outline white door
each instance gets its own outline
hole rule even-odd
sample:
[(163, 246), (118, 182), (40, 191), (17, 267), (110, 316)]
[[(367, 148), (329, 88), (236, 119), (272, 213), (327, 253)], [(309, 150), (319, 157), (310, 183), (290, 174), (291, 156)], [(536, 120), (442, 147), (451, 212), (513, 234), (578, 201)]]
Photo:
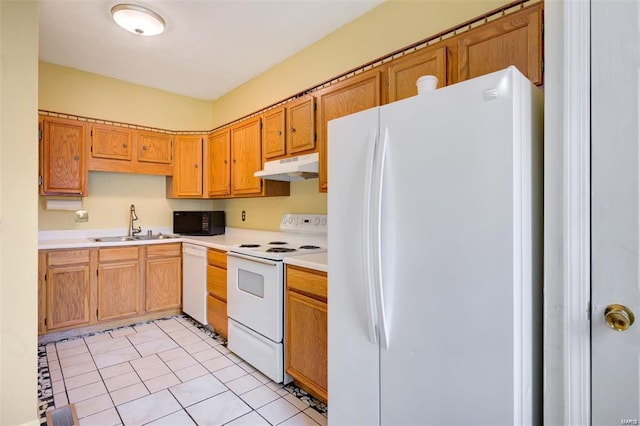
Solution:
[[(637, 424), (640, 419), (639, 365), (640, 357), (640, 325), (638, 321), (625, 331), (617, 331), (607, 326), (604, 313), (608, 306), (616, 304), (625, 306), (636, 314), (640, 313), (640, 273), (639, 269), (640, 243), (640, 170), (639, 166), (640, 116), (640, 2), (627, 0), (614, 2), (595, 0), (591, 2), (592, 84), (592, 320), (592, 423), (596, 425)], [(624, 314), (619, 307), (610, 318), (624, 328)]]

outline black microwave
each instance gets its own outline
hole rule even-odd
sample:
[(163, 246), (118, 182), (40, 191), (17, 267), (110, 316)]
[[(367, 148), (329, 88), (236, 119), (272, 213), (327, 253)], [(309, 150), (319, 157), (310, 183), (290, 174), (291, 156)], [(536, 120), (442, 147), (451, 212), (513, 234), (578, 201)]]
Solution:
[(225, 233), (225, 211), (173, 211), (173, 233), (187, 235), (219, 235)]

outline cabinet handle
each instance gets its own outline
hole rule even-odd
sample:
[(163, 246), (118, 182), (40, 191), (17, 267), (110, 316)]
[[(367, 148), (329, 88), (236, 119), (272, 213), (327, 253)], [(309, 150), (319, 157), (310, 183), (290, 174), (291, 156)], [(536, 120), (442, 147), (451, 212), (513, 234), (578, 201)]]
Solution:
[(142, 148), (143, 150), (147, 150), (149, 148), (147, 146), (143, 146)]
[(234, 163), (236, 163), (236, 159), (234, 157), (233, 162)]
[(229, 163), (227, 161), (225, 158), (224, 163), (225, 165)]
[(198, 168), (198, 164), (194, 164), (194, 167), (197, 168)]
[(291, 127), (290, 130), (291, 132), (295, 132), (296, 131), (295, 128)]
[(278, 130), (277, 133), (277, 135), (282, 135), (282, 131)]
[(79, 159), (79, 156), (77, 155), (72, 158), (76, 161), (80, 160)]
[(125, 148), (127, 148), (127, 143), (123, 143), (122, 147)]

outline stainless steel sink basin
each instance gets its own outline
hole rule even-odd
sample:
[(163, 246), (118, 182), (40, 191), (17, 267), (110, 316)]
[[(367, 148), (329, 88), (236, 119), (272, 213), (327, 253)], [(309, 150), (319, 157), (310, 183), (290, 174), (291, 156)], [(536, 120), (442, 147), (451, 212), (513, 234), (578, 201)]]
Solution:
[(128, 236), (116, 236), (98, 237), (88, 238), (94, 242), (116, 242), (135, 241), (154, 240), (167, 239), (178, 238), (178, 236), (169, 234), (163, 234), (159, 234), (145, 235), (136, 235), (132, 237)]
[(114, 242), (129, 241), (133, 241), (137, 240), (133, 237), (125, 236), (108, 236), (106, 237), (100, 237), (88, 238), (91, 240), (95, 242)]

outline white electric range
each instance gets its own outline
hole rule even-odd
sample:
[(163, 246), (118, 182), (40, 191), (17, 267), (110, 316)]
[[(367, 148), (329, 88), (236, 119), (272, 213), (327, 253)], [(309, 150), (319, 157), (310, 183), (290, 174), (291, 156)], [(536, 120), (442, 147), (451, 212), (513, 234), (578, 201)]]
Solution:
[(291, 380), (284, 372), (284, 262), (285, 257), (324, 252), (326, 249), (327, 215), (314, 215), (284, 214), (280, 226), (281, 233), (276, 238), (262, 241), (248, 241), (233, 247), (229, 250), (227, 258), (227, 284), (228, 348), (277, 383), (286, 382)]

